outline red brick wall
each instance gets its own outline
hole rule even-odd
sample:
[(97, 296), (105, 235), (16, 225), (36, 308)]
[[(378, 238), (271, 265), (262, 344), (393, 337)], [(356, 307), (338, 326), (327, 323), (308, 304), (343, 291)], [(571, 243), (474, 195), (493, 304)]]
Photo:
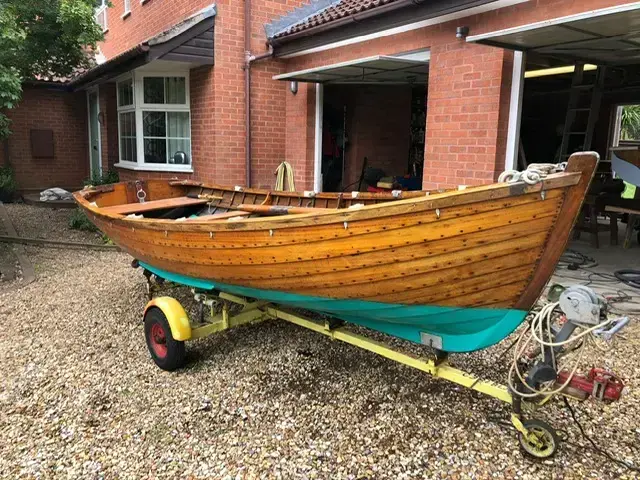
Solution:
[(315, 134), (315, 109), (316, 89), (314, 84), (300, 83), (296, 96), (290, 92), (285, 93), (286, 112), (284, 118), (286, 123), (285, 130), (285, 140), (283, 144), (285, 151), (285, 157), (294, 169), (294, 176), (297, 190), (301, 191), (308, 190), (313, 190)]
[(432, 55), (430, 66), (427, 125), (427, 146), (425, 150), (425, 170), (423, 182), (425, 188), (484, 183), (491, 182), (504, 167), (512, 62), (512, 54), (501, 49), (468, 44), (455, 38), (456, 26), (468, 25), (472, 35), (619, 4), (613, 0), (588, 0), (581, 2), (566, 0), (536, 0), (525, 3), (431, 27), (293, 58), (286, 60), (286, 71), (296, 71), (381, 54), (394, 54), (429, 47)]
[[(20, 190), (40, 190), (56, 186), (71, 190), (81, 187), (84, 179), (88, 177), (89, 167), (87, 110), (86, 92), (71, 93), (25, 86), (22, 100), (16, 108), (7, 112), (12, 121), (11, 127), (12, 133), (8, 140), (10, 162), (15, 171), (18, 184)], [(36, 159), (31, 156), (30, 129), (52, 129), (54, 134), (54, 159)]]
[[(507, 128), (512, 55), (499, 49), (465, 44), (455, 38), (455, 27), (466, 24), (474, 34), (618, 4), (615, 0), (538, 0), (436, 26), (286, 60), (270, 60), (255, 64), (252, 70), (252, 174), (254, 186), (273, 186), (275, 168), (284, 158), (294, 166), (298, 189), (311, 188), (313, 180), (315, 87), (302, 85), (296, 96), (289, 92), (287, 82), (275, 82), (270, 78), (275, 74), (334, 63), (377, 54), (390, 54), (430, 47), (432, 56), (429, 91), (424, 186), (429, 187), (490, 182), (503, 167)], [(245, 173), (244, 75), (242, 69), (244, 56), (243, 3), (224, 0), (217, 3), (215, 43), (215, 67), (199, 69), (192, 77), (192, 129), (194, 178), (237, 184), (244, 183)], [(109, 12), (109, 31), (101, 48), (106, 57), (111, 57), (160, 32), (200, 9), (211, 4), (211, 0), (149, 0), (143, 5), (135, 0), (131, 2), (133, 14), (122, 20), (123, 0), (116, 0)], [(251, 32), (253, 54), (266, 51), (263, 24), (301, 4), (303, 0), (253, 0)], [(158, 176), (158, 173), (122, 172), (130, 177)]]
[[(424, 188), (428, 189), (461, 184), (478, 184), (491, 182), (500, 162), (504, 165), (504, 143), (498, 139), (502, 76), (505, 52), (499, 49), (468, 44), (454, 40), (454, 42), (432, 46), (427, 111), (427, 131), (423, 183)], [(502, 150), (498, 153), (498, 144), (503, 146)]]
[[(207, 180), (229, 184), (245, 184), (245, 172), (244, 47), (244, 3), (224, 0), (216, 3), (218, 12), (215, 21), (215, 68), (203, 67), (192, 72), (191, 86), (192, 106), (192, 146), (194, 173), (191, 178)], [(271, 76), (283, 72), (283, 63), (275, 61), (255, 63), (252, 69), (252, 186), (273, 186), (275, 181), (274, 172), (278, 164), (286, 158), (285, 151), (287, 92), (286, 84), (273, 81)], [(109, 29), (100, 50), (109, 58), (168, 28), (197, 11), (212, 4), (212, 0), (149, 0), (143, 5), (136, 0), (131, 1), (132, 14), (123, 20), (123, 0), (115, 0), (109, 12)], [(252, 5), (252, 53), (257, 54), (266, 52), (264, 24), (302, 4), (302, 0), (253, 0)], [(157, 173), (136, 172), (120, 170), (122, 178), (158, 177)]]

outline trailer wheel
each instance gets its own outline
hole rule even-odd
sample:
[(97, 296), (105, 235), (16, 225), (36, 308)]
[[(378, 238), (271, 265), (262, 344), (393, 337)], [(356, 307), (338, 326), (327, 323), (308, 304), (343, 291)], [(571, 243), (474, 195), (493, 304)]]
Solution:
[(144, 319), (145, 336), (147, 345), (152, 358), (158, 367), (167, 371), (173, 371), (183, 366), (185, 362), (185, 347), (184, 342), (175, 340), (172, 336), (170, 327), (166, 317), (162, 311), (158, 308), (149, 308), (146, 313)]
[(559, 440), (554, 428), (544, 421), (532, 419), (522, 423), (529, 432), (529, 434), (534, 436), (535, 440), (528, 438), (521, 432), (519, 432), (519, 441), (522, 448), (526, 453), (536, 458), (541, 459), (548, 458), (554, 455), (557, 450)]

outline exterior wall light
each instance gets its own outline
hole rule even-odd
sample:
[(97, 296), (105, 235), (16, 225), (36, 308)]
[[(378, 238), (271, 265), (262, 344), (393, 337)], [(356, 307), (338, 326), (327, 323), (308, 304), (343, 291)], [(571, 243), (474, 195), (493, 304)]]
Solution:
[(467, 26), (456, 27), (456, 38), (461, 39), (462, 39), (466, 38), (469, 34), (469, 27)]
[(298, 90), (298, 82), (294, 80), (290, 82), (290, 90), (294, 95), (297, 94)]

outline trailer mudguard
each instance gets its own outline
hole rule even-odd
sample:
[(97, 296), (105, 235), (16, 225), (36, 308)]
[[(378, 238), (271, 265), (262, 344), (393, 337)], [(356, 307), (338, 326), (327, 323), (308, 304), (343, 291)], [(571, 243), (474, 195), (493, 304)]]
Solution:
[(181, 304), (175, 299), (171, 297), (157, 297), (148, 302), (145, 308), (145, 315), (148, 310), (153, 307), (156, 307), (160, 309), (166, 317), (170, 327), (172, 336), (176, 340), (181, 341), (185, 341), (190, 339), (192, 335), (192, 331), (188, 316)]

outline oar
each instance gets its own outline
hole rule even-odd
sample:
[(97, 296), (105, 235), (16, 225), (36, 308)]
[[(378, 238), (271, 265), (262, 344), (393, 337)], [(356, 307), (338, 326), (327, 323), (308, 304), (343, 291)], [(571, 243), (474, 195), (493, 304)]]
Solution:
[(256, 205), (242, 204), (235, 207), (239, 210), (248, 212), (257, 213), (268, 216), (273, 216), (297, 214), (316, 213), (336, 212), (336, 209), (288, 206), (268, 205)]
[(208, 194), (204, 194), (188, 193), (187, 196), (188, 198), (206, 200), (211, 200), (209, 201), (217, 200), (221, 200), (224, 198), (221, 196), (214, 195)]

